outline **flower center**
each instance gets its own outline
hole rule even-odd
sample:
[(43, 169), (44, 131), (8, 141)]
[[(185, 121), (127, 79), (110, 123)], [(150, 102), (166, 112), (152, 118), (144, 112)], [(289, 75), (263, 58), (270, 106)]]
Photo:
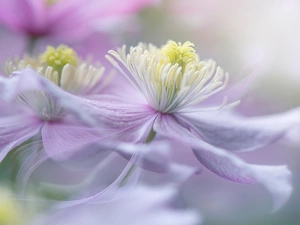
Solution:
[(178, 64), (182, 69), (182, 73), (184, 73), (186, 65), (189, 63), (193, 63), (197, 62), (197, 55), (194, 48), (194, 44), (188, 41), (183, 44), (174, 42), (175, 41), (170, 41), (161, 49), (160, 54), (163, 55), (161, 56), (166, 58), (165, 62), (162, 63), (170, 63), (173, 65)]
[(48, 6), (52, 6), (60, 0), (45, 0), (46, 5)]
[(6, 69), (5, 73), (9, 75), (18, 70), (22, 70), (28, 67), (30, 67), (46, 78), (54, 83), (66, 91), (75, 94), (84, 95), (93, 92), (98, 92), (102, 90), (112, 77), (107, 75), (107, 80), (102, 80), (103, 75), (105, 68), (98, 63), (96, 66), (93, 65), (89, 62), (85, 62), (80, 59), (77, 54), (73, 49), (68, 47), (64, 45), (61, 45), (56, 48), (49, 46), (47, 47), (46, 51), (37, 57), (33, 57), (25, 56), (22, 60), (8, 61), (6, 64)]
[[(5, 73), (9, 76), (15, 71), (22, 70), (28, 67), (30, 67), (42, 76), (49, 80), (67, 92), (78, 95), (97, 94), (108, 84), (112, 76), (107, 76), (107, 79), (102, 79), (105, 68), (100, 65), (94, 66), (88, 62), (84, 62), (79, 58), (74, 50), (64, 45), (61, 45), (56, 48), (49, 46), (47, 47), (46, 51), (37, 57), (25, 56), (22, 60), (8, 61), (6, 64), (6, 68)], [(64, 109), (56, 104), (56, 102), (46, 93), (40, 91), (36, 91), (31, 93), (21, 93), (18, 98), (23, 103), (30, 108), (34, 110), (42, 119), (47, 121), (60, 119), (64, 113)]]
[[(228, 80), (228, 74), (224, 73), (222, 69), (218, 67), (216, 69), (216, 64), (213, 60), (201, 61), (194, 48), (194, 44), (188, 41), (183, 44), (170, 41), (160, 49), (152, 45), (140, 44), (135, 47), (131, 47), (128, 55), (126, 52), (126, 47), (124, 46), (116, 51), (108, 51), (115, 58), (108, 55), (107, 59), (135, 86), (143, 93), (151, 106), (156, 110), (163, 113), (173, 113), (177, 112), (190, 111), (188, 108), (194, 106), (225, 87)], [(121, 66), (114, 60), (114, 58), (122, 63), (128, 70), (129, 74), (125, 72)]]
[(64, 45), (60, 45), (59, 47), (55, 48), (51, 46), (48, 46), (46, 50), (43, 54), (40, 55), (39, 59), (41, 64), (45, 63), (48, 66), (52, 67), (55, 71), (61, 72), (64, 66), (68, 64), (75, 66), (76, 66), (78, 59), (76, 52), (71, 48), (68, 47)]

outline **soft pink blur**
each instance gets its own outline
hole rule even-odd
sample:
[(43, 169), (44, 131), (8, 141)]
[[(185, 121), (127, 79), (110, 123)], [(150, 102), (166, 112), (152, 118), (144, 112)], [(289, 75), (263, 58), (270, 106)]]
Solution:
[(0, 14), (0, 22), (12, 30), (17, 32), (24, 33), (32, 37), (40, 37), (47, 36), (63, 40), (79, 40), (91, 34), (95, 29), (94, 25), (97, 21), (117, 16), (121, 17), (126, 14), (137, 12), (142, 8), (158, 2), (157, 0), (153, 1), (149, 0), (139, 1), (131, 0), (130, 2), (117, 0), (110, 1), (106, 0), (98, 1), (100, 0), (71, 0), (50, 1), (52, 2), (47, 4), (47, 1), (35, 0), (2, 0)]

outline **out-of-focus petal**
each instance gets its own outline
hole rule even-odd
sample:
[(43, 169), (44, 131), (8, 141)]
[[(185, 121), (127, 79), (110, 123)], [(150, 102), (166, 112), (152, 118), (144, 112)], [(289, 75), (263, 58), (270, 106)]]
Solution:
[(97, 204), (83, 205), (57, 212), (53, 215), (44, 216), (44, 218), (33, 224), (38, 225), (45, 225), (50, 224), (65, 225), (70, 224), (74, 225), (85, 224), (93, 225), (94, 224), (117, 225), (121, 224), (128, 225), (154, 225), (152, 224), (159, 225), (161, 224), (166, 225), (195, 225), (201, 222), (200, 216), (191, 210), (183, 209), (172, 207), (172, 202), (177, 191), (171, 186), (157, 188), (142, 186), (138, 186), (124, 197), (115, 201), (101, 204)]
[(28, 31), (33, 33), (39, 34), (39, 32), (44, 32), (45, 27), (46, 23), (45, 18), (46, 11), (46, 7), (44, 2), (39, 0), (9, 0), (7, 1), (5, 0), (1, 2), (0, 17), (0, 23), (2, 23), (9, 27), (10, 29), (21, 32)]
[(201, 169), (197, 168), (188, 166), (175, 163), (172, 160), (172, 153), (168, 142), (156, 141), (149, 143), (147, 149), (143, 144), (139, 149), (138, 145), (133, 147), (125, 143), (120, 143), (114, 150), (119, 153), (129, 160), (133, 155), (138, 155), (142, 158), (140, 165), (138, 165), (148, 170), (160, 173), (165, 173), (170, 175), (172, 180), (178, 182), (183, 182), (191, 176), (199, 173)]
[(295, 144), (300, 144), (300, 123), (299, 126), (297, 126), (293, 129), (287, 133), (286, 138), (287, 141), (290, 142), (294, 143)]
[(76, 96), (66, 92), (47, 79), (41, 76), (36, 72), (29, 68), (22, 71), (15, 72), (12, 77), (8, 78), (4, 78), (0, 77), (0, 94), (5, 100), (13, 102), (16, 98), (18, 94), (28, 91), (43, 91), (49, 95), (54, 101), (68, 111), (68, 113), (72, 114), (79, 118), (84, 122), (90, 125), (95, 125), (96, 121), (91, 117), (90, 111), (85, 111), (87, 108), (87, 103), (85, 99)]
[(204, 140), (213, 145), (219, 147), (229, 150), (238, 151), (247, 151), (256, 149), (270, 144), (274, 142), (284, 135), (284, 133), (298, 123), (300, 125), (300, 107), (289, 111), (277, 114), (258, 117), (251, 117), (247, 118), (234, 114), (223, 112), (216, 112), (184, 114), (177, 117), (189, 123), (192, 128), (195, 129)]
[(290, 182), (291, 173), (286, 166), (265, 166), (248, 164), (237, 157), (223, 150), (205, 143), (179, 124), (172, 116), (164, 115), (159, 118), (153, 127), (157, 132), (188, 144), (193, 148), (196, 156), (201, 163), (210, 170), (220, 176), (226, 179), (241, 183), (249, 184), (250, 183), (260, 183), (273, 195), (274, 201), (274, 209), (280, 208), (287, 200), (290, 197), (292, 189)]
[(23, 116), (11, 116), (1, 117), (0, 120), (0, 163), (10, 150), (19, 145), (37, 134), (41, 128), (42, 124), (38, 119), (25, 115), (21, 115)]
[(23, 15), (23, 13), (19, 14), (17, 18), (15, 15), (17, 8), (17, 1), (13, 0), (3, 0), (2, 2), (1, 0), (0, 17), (1, 24), (3, 24), (7, 26), (9, 26), (10, 29), (16, 30), (21, 28), (21, 19)]
[(1, 0), (0, 17), (0, 22), (9, 29), (26, 35), (30, 37), (38, 38), (45, 37), (72, 42), (81, 40), (87, 37), (94, 32), (98, 30), (96, 22), (106, 20), (109, 24), (109, 19), (112, 17), (116, 18), (120, 21), (122, 20), (122, 16), (130, 14), (136, 13), (146, 7), (155, 4), (159, 2), (159, 0), (144, 0), (140, 1), (134, 0), (127, 1), (115, 0), (111, 1), (105, 0), (61, 0), (57, 1), (39, 0)]

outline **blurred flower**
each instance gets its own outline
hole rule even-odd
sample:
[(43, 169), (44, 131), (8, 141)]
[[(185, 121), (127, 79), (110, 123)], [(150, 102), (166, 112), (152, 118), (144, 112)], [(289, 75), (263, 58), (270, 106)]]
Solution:
[[(118, 103), (116, 97), (98, 105), (105, 111), (110, 111), (110, 118), (111, 126), (121, 126), (132, 127), (129, 141), (138, 142), (149, 142), (154, 138), (156, 133), (186, 143), (192, 148), (197, 159), (207, 168), (221, 177), (240, 183), (249, 184), (259, 182), (272, 193), (275, 200), (275, 208), (279, 207), (287, 200), (291, 193), (290, 173), (286, 166), (274, 166), (250, 165), (238, 158), (230, 152), (247, 151), (254, 150), (270, 144), (278, 139), (296, 123), (300, 121), (299, 108), (294, 110), (279, 114), (262, 117), (244, 118), (224, 110), (213, 112), (219, 109), (236, 105), (236, 102), (226, 106), (226, 97), (220, 107), (208, 108), (203, 104), (198, 104), (225, 87), (228, 77), (220, 67), (215, 68), (215, 63), (211, 60), (201, 62), (190, 41), (183, 44), (170, 41), (160, 49), (152, 45), (141, 44), (136, 47), (131, 47), (127, 56), (125, 46), (117, 52), (113, 51), (108, 52), (122, 63), (122, 67), (110, 56), (106, 56), (112, 63), (130, 82), (134, 86), (136, 93), (126, 97), (122, 92)], [(124, 66), (130, 73), (123, 71)], [(275, 122), (277, 126), (273, 127)]]
[(0, 205), (0, 224), (3, 225), (23, 225), (26, 221), (26, 215), (22, 209), (22, 206), (15, 200), (12, 192), (8, 187), (1, 185), (0, 188), (0, 200), (1, 198)]
[(95, 23), (98, 21), (108, 19), (111, 17), (121, 17), (125, 14), (131, 13), (139, 10), (142, 8), (158, 2), (157, 0), (152, 0), (134, 1), (136, 0), (127, 1), (113, 0), (115, 1), (101, 0), (102, 1), (94, 0), (85, 1), (81, 0), (15, 0), (4, 0), (1, 2), (0, 17), (0, 22), (12, 30), (17, 32), (24, 33), (31, 38), (50, 37), (62, 40), (79, 40), (86, 37), (95, 31)]
[(70, 224), (74, 225), (78, 224), (87, 224), (92, 225), (101, 223), (107, 225), (117, 225), (121, 224), (128, 225), (138, 225), (143, 224), (148, 225), (195, 225), (200, 223), (200, 216), (191, 210), (183, 209), (174, 206), (173, 200), (174, 201), (176, 192), (174, 188), (170, 187), (163, 187), (159, 188), (155, 187), (138, 186), (127, 195), (126, 197), (110, 202), (99, 204), (92, 202), (89, 204), (82, 205), (56, 212), (45, 216), (35, 223), (31, 223), (29, 224), (44, 225), (50, 224), (65, 225)]
[[(93, 134), (93, 129), (90, 129), (76, 118), (80, 118), (84, 117), (88, 120), (90, 120), (85, 110), (77, 106), (84, 99), (76, 96), (88, 97), (96, 93), (99, 94), (110, 80), (111, 76), (103, 77), (104, 68), (100, 66), (96, 67), (78, 58), (76, 52), (69, 48), (62, 45), (56, 49), (52, 47), (48, 47), (45, 53), (36, 58), (26, 57), (23, 60), (9, 61), (6, 66), (6, 73), (9, 77), (0, 78), (2, 101), (6, 101), (6, 107), (5, 112), (0, 118), (1, 133), (0, 140), (1, 151), (0, 154), (0, 162), (4, 158), (9, 151), (40, 133), (45, 146), (47, 146), (46, 142), (52, 140), (53, 133), (57, 132), (61, 134), (67, 130), (72, 131), (75, 140), (82, 145), (100, 139), (99, 134)], [(54, 154), (52, 151), (47, 154)], [(59, 153), (59, 149), (55, 149)]]
[[(129, 0), (125, 1), (119, 0), (87, 0), (89, 1), (77, 0), (73, 1), (67, 0), (2, 0), (0, 12), (0, 33), (2, 42), (1, 47), (0, 60), (3, 62), (15, 55), (16, 51), (20, 55), (24, 53), (39, 53), (48, 45), (56, 46), (62, 43), (67, 44), (76, 50), (81, 57), (92, 57), (97, 60), (102, 60), (107, 51), (113, 47), (117, 41), (117, 37), (121, 36), (122, 31), (117, 27), (137, 27), (130, 22), (126, 22), (129, 17), (134, 15), (145, 8), (151, 6), (160, 2), (160, 0)], [(2, 43), (12, 43), (12, 45), (7, 45)]]

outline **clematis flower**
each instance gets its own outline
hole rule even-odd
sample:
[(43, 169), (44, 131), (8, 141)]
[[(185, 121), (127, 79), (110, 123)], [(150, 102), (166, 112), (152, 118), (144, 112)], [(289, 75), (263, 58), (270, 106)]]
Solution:
[(80, 0), (75, 0), (71, 1), (67, 0), (5, 0), (1, 1), (0, 18), (0, 22), (12, 30), (26, 35), (33, 39), (43, 37), (49, 37), (64, 40), (81, 40), (95, 31), (95, 23), (100, 20), (107, 19), (111, 17), (121, 16), (130, 13), (135, 12), (143, 8), (152, 4), (157, 3), (157, 0), (129, 1), (121, 1), (117, 0), (113, 1), (101, 0), (103, 1), (93, 0), (86, 1)]
[(238, 158), (233, 153), (237, 152), (254, 150), (270, 144), (277, 140), (296, 123), (300, 121), (300, 108), (279, 114), (260, 117), (246, 118), (231, 113), (227, 110), (216, 110), (222, 108), (226, 108), (236, 105), (236, 103), (226, 104), (226, 97), (220, 107), (207, 108), (205, 100), (225, 87), (229, 76), (211, 60), (201, 61), (190, 42), (180, 43), (169, 41), (164, 47), (158, 48), (152, 45), (141, 44), (131, 48), (126, 56), (126, 46), (116, 51), (110, 51), (107, 57), (112, 63), (129, 81), (132, 85), (130, 95), (126, 96), (123, 91), (119, 97), (114, 96), (93, 104), (103, 110), (102, 115), (108, 116), (112, 127), (120, 128), (124, 126), (133, 128), (123, 135), (124, 139), (134, 142), (149, 142), (155, 138), (155, 134), (187, 144), (193, 151), (197, 159), (208, 169), (221, 177), (238, 183), (247, 184), (260, 183), (273, 194), (275, 203), (274, 207), (278, 208), (287, 200), (291, 193), (292, 189), (290, 182), (290, 173), (286, 166), (251, 165)]
[(195, 225), (201, 222), (200, 216), (191, 210), (176, 208), (173, 203), (177, 194), (173, 187), (150, 187), (139, 185), (125, 197), (112, 202), (100, 204), (86, 204), (63, 210), (47, 215), (31, 224), (42, 225), (53, 224), (53, 223), (61, 225), (72, 224), (74, 225), (86, 223), (91, 225), (100, 223), (103, 224), (115, 225), (120, 224), (128, 225), (149, 224), (154, 224), (158, 225), (162, 224), (167, 225)]

